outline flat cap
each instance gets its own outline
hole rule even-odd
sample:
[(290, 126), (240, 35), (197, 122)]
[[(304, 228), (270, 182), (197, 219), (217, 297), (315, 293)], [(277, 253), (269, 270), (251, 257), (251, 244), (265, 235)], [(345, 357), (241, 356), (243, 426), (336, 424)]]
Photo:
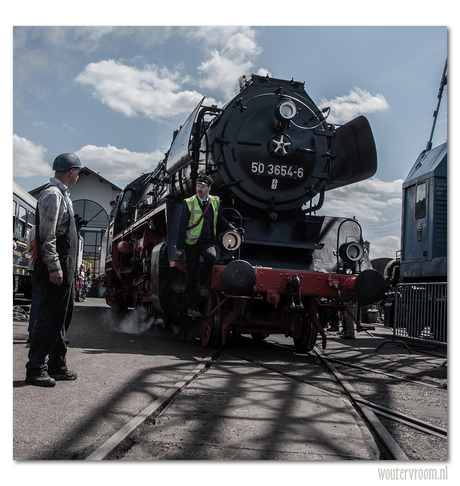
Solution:
[(198, 175), (197, 182), (198, 183), (206, 185), (210, 187), (211, 187), (213, 183), (213, 179), (210, 176), (202, 174), (200, 175)]

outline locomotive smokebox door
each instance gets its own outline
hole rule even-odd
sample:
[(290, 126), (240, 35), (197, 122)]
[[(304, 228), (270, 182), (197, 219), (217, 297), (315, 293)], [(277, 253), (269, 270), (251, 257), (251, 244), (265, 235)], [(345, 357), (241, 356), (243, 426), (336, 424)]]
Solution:
[(252, 206), (267, 210), (289, 210), (299, 207), (319, 192), (314, 189), (318, 182), (317, 173), (325, 175), (328, 167), (328, 138), (333, 137), (333, 132), (327, 130), (325, 120), (318, 115), (319, 110), (305, 92), (302, 85), (279, 80), (268, 80), (264, 79), (246, 89), (235, 102), (231, 103), (220, 119), (220, 127), (216, 128), (215, 137), (215, 157), (222, 165), (221, 175), (225, 184), (231, 188), (233, 194)]

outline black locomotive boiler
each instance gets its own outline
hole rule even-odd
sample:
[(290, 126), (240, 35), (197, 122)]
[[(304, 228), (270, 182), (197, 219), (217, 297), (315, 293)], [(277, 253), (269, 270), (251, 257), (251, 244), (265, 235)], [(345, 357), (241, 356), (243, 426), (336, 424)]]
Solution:
[(306, 93), (303, 83), (253, 75), (240, 78), (240, 93), (223, 108), (203, 105), (204, 98), (175, 135), (169, 150), (153, 172), (142, 175), (128, 185), (120, 195), (109, 232), (105, 279), (107, 304), (121, 311), (129, 307), (145, 308), (150, 316), (160, 317), (177, 332), (184, 332), (193, 322), (188, 316), (184, 297), (186, 262), (176, 258), (175, 249), (177, 227), (182, 201), (195, 193), (196, 180), (199, 172), (213, 177), (212, 193), (220, 197), (225, 217), (245, 232), (230, 231), (220, 235), (216, 263), (207, 282), (212, 294), (201, 301), (202, 318), (199, 322), (202, 343), (207, 346), (224, 344), (229, 333), (252, 335), (256, 339), (277, 333), (293, 338), (297, 350), (308, 351), (314, 346), (318, 332), (322, 335), (324, 347), (327, 339), (321, 323), (332, 311), (350, 312), (354, 306), (379, 301), (385, 290), (384, 278), (370, 266), (368, 243), (363, 240), (361, 227), (355, 219), (314, 215), (323, 203), (326, 191), (369, 178), (375, 173), (377, 166), (376, 148), (369, 122), (363, 115), (338, 128), (326, 121), (328, 109), (320, 110)]

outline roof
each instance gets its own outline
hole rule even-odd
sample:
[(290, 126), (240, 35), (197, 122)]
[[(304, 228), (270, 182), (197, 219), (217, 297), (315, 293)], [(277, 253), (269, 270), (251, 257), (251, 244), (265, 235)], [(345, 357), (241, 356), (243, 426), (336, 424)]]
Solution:
[(100, 182), (104, 182), (111, 186), (114, 191), (122, 191), (122, 188), (121, 188), (110, 181), (103, 177), (98, 173), (94, 171), (87, 167), (83, 167), (81, 171), (86, 172), (98, 178)]
[[(98, 178), (101, 183), (105, 183), (111, 186), (112, 190), (120, 192), (123, 190), (119, 187), (102, 176), (98, 173), (85, 166), (81, 170), (82, 173), (86, 173), (88, 175), (92, 175), (97, 178)], [(36, 194), (40, 194), (41, 191), (45, 188), (48, 183), (46, 183), (28, 192), (33, 195)]]
[(441, 177), (447, 177), (447, 142), (444, 143), (428, 151), (425, 151), (420, 154), (405, 180), (403, 184), (403, 188), (410, 186), (418, 182), (427, 179), (428, 175), (433, 175)]
[(28, 204), (33, 207), (36, 207), (37, 203), (37, 201), (35, 197), (34, 197), (14, 181), (13, 182), (13, 194), (15, 194)]

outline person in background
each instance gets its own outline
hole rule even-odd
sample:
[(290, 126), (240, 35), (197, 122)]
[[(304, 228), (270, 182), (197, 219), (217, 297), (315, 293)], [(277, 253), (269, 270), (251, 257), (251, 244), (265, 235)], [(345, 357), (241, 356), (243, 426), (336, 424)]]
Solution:
[(82, 292), (81, 299), (83, 303), (86, 299), (87, 294), (88, 290), (88, 281), (86, 276), (83, 277), (82, 288)]
[(27, 240), (26, 248), (29, 253), (31, 253), (31, 257), (29, 261), (28, 271), (31, 276), (32, 290), (32, 297), (30, 310), (29, 315), (29, 319), (28, 332), (29, 336), (27, 342), (30, 343), (33, 331), (37, 317), (37, 313), (40, 300), (40, 287), (36, 278), (34, 270), (34, 259), (37, 257), (33, 253), (35, 238), (36, 228), (34, 225), (29, 232)]
[(78, 270), (76, 274), (75, 295), (75, 301), (77, 302), (82, 302), (83, 283), (85, 276), (84, 265), (81, 265), (80, 269)]
[(347, 340), (354, 340), (355, 338), (355, 330), (353, 318), (346, 312), (343, 313), (342, 328), (342, 333), (341, 338)]
[(116, 206), (116, 201), (112, 200), (109, 204), (110, 204), (111, 210), (109, 214), (109, 221), (110, 223), (113, 219), (114, 214)]

